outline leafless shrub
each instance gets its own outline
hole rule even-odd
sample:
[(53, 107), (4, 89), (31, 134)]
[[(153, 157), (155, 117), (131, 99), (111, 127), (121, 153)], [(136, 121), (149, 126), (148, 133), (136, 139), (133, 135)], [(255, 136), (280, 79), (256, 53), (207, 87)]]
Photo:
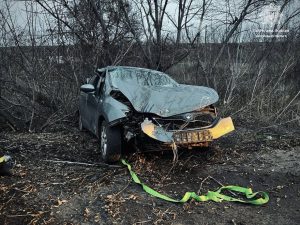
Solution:
[[(25, 129), (31, 131), (43, 130), (50, 125), (61, 122), (74, 122), (80, 85), (90, 76), (95, 68), (110, 65), (128, 65), (152, 68), (169, 72), (179, 82), (214, 87), (220, 94), (220, 105), (223, 113), (250, 119), (260, 119), (271, 122), (292, 121), (299, 121), (299, 67), (300, 42), (299, 33), (299, 7), (292, 8), (290, 0), (267, 1), (251, 0), (238, 0), (235, 8), (227, 1), (204, 0), (198, 1), (191, 0), (165, 1), (149, 0), (112, 0), (48, 1), (40, 0), (35, 2), (26, 0), (25, 7), (26, 15), (25, 28), (20, 28), (15, 21), (9, 1), (5, 1), (0, 11), (1, 42), (0, 51), (0, 123), (9, 125), (13, 129)], [(272, 29), (289, 28), (288, 38), (280, 39), (272, 38), (260, 42), (243, 27), (255, 25), (258, 13), (272, 2), (279, 3), (281, 14), (289, 8), (289, 14), (283, 21), (275, 20)], [(40, 26), (38, 17), (43, 17), (44, 28)], [(176, 8), (175, 13), (168, 11), (171, 6)]]

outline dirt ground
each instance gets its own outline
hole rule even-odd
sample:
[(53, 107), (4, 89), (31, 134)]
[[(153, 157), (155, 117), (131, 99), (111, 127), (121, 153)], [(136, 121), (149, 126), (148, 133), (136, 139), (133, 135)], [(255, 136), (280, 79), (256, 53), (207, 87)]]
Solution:
[[(300, 137), (297, 131), (260, 130), (256, 129), (237, 127), (236, 131), (214, 143), (210, 149), (180, 150), (177, 164), (172, 163), (173, 155), (170, 151), (151, 153), (132, 153), (125, 156), (143, 181), (153, 188), (178, 199), (187, 191), (193, 191), (202, 193), (219, 188), (220, 184), (252, 187), (255, 192), (259, 190), (268, 192), (270, 196), (270, 202), (263, 206), (257, 206), (234, 203), (197, 202), (191, 201), (185, 204), (176, 204), (163, 201), (149, 196), (137, 185), (132, 182), (127, 169), (119, 164), (108, 166), (101, 161), (97, 146), (97, 140), (87, 132), (81, 133), (75, 128), (70, 128), (54, 132), (42, 133), (20, 133), (8, 131), (0, 131), (0, 147), (14, 158), (15, 164), (13, 177), (0, 177), (0, 224), (233, 224), (300, 224)], [(62, 161), (89, 163), (87, 164), (72, 164)]]

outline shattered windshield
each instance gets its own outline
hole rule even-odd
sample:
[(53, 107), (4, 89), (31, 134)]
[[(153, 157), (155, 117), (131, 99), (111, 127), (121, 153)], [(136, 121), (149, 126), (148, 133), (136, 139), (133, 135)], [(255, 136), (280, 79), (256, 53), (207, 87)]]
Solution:
[(112, 81), (113, 86), (115, 86), (114, 84), (121, 82), (126, 82), (135, 83), (142, 86), (176, 86), (179, 84), (168, 76), (168, 75), (158, 71), (149, 70), (145, 69), (125, 68), (116, 68), (118, 69), (114, 69), (109, 72), (111, 81)]

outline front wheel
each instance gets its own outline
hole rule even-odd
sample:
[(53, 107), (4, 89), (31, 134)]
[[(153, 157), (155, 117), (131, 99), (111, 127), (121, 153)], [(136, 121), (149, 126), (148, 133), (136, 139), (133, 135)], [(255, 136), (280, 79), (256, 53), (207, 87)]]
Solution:
[(100, 141), (100, 147), (101, 155), (104, 161), (108, 163), (112, 163), (117, 161), (119, 160), (121, 156), (122, 142), (121, 128), (116, 126), (114, 127), (109, 127), (106, 122), (107, 121), (103, 121), (100, 128), (100, 133), (99, 137)]

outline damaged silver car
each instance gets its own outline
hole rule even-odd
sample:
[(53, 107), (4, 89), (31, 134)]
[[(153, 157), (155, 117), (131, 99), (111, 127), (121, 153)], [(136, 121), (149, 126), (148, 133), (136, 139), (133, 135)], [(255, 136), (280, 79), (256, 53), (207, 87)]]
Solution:
[(99, 138), (102, 157), (106, 162), (114, 162), (120, 159), (124, 143), (134, 140), (143, 143), (152, 142), (156, 142), (169, 147), (185, 147), (189, 148), (201, 146), (208, 146), (209, 142), (222, 136), (234, 130), (234, 126), (230, 117), (226, 118), (218, 118), (216, 108), (212, 105), (218, 101), (218, 95), (215, 90), (207, 87), (179, 84), (166, 74), (161, 72), (142, 68), (118, 66), (114, 67), (108, 67), (96, 70), (96, 74), (88, 80), (87, 84), (82, 85), (80, 89), (79, 110), (79, 130), (85, 128), (92, 132)]

